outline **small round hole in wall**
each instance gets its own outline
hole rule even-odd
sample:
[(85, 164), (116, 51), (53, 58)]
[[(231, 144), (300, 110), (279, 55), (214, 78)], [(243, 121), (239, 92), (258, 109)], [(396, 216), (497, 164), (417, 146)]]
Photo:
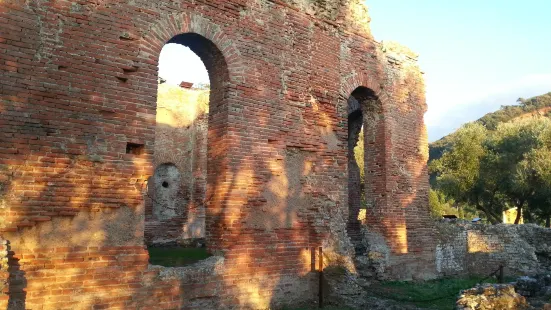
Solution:
[(164, 181), (163, 180), (162, 185), (164, 188), (168, 188), (169, 186), (169, 185), (167, 181)]

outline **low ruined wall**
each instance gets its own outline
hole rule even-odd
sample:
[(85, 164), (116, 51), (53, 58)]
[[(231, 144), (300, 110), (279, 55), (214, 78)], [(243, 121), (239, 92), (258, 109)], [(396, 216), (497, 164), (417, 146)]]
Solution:
[[(140, 213), (127, 207), (106, 212), (82, 212), (73, 217), (58, 218), (13, 232), (3, 234), (7, 241), (0, 240), (0, 286), (7, 294), (0, 295), (0, 309), (134, 309), (242, 309), (256, 308), (256, 303), (277, 306), (312, 302), (317, 283), (317, 273), (311, 269), (317, 258), (312, 263), (306, 240), (296, 240), (296, 248), (290, 249), (284, 248), (281, 242), (274, 242), (275, 246), (269, 250), (249, 239), (250, 248), (234, 252), (225, 256), (214, 256), (185, 267), (170, 268), (148, 264), (148, 253), (141, 240), (143, 227), (134, 223)], [(272, 265), (286, 270), (288, 274), (280, 275), (276, 269), (259, 271), (258, 278), (253, 279), (248, 276), (239, 276), (245, 272), (252, 273), (259, 261), (263, 260), (267, 251)], [(301, 257), (298, 265), (293, 253)]]
[[(369, 279), (385, 280), (402, 279), (400, 280), (427, 279), (437, 277), (467, 275), (480, 275), (485, 276), (497, 270), (500, 265), (504, 265), (506, 274), (511, 275), (527, 275), (551, 272), (551, 229), (545, 228), (531, 224), (521, 225), (503, 224), (495, 225), (475, 224), (463, 221), (452, 222), (444, 221), (437, 221), (432, 226), (435, 232), (436, 246), (432, 259), (420, 253), (415, 253), (410, 257), (392, 255), (391, 247), (382, 235), (363, 226), (363, 234), (362, 241), (366, 253), (356, 253), (356, 266), (361, 277)], [(436, 261), (435, 271), (426, 261)]]
[(436, 224), (437, 232), (436, 263), (437, 272), (443, 276), (465, 274), (473, 274), (486, 275), (497, 269), (501, 263), (506, 267), (506, 272), (510, 274), (533, 274), (551, 271), (551, 229), (529, 224), (525, 225), (517, 225), (505, 224), (493, 225), (475, 224), (460, 222), (453, 223), (449, 222), (439, 222)]

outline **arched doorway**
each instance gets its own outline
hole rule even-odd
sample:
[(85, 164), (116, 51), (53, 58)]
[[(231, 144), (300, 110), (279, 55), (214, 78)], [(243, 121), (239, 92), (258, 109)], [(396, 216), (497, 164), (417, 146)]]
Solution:
[[(146, 206), (145, 239), (148, 246), (205, 246), (209, 247), (213, 235), (209, 233), (209, 196), (216, 192), (217, 177), (225, 154), (224, 145), (220, 142), (225, 136), (227, 118), (225, 96), (228, 74), (226, 62), (222, 53), (213, 42), (196, 33), (183, 33), (175, 36), (165, 43), (165, 47), (177, 45), (186, 49), (196, 55), (208, 73), (208, 81), (196, 83), (191, 82), (186, 78), (202, 72), (183, 72), (181, 80), (176, 80), (180, 72), (171, 75), (172, 82), (159, 75), (154, 161), (155, 173), (150, 179)], [(202, 66), (187, 62), (180, 70), (192, 71)], [(183, 61), (190, 61), (189, 57), (182, 53)], [(179, 60), (172, 56), (172, 61)], [(162, 64), (163, 58), (158, 63)]]
[(382, 147), (378, 134), (381, 124), (381, 108), (380, 103), (373, 90), (362, 86), (355, 89), (348, 98), (348, 203), (348, 211), (347, 232), (357, 252), (363, 251), (361, 225), (366, 223), (367, 209), (374, 203), (374, 188), (377, 178), (381, 177), (380, 172), (381, 164), (379, 160)]

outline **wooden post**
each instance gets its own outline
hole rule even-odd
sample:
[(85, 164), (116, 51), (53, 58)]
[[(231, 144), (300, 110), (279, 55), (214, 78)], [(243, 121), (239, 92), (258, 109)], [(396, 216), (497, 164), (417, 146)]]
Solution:
[(319, 247), (319, 308), (323, 308), (323, 256), (322, 247)]
[(501, 284), (504, 283), (504, 266), (502, 265), (500, 265), (499, 270), (498, 282)]

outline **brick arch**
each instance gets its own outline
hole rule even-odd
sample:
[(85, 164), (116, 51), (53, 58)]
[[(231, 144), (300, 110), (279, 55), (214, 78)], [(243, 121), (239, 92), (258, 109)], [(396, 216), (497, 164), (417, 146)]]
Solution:
[(373, 91), (383, 107), (383, 111), (386, 111), (388, 106), (387, 103), (387, 96), (378, 80), (364, 72), (359, 72), (361, 73), (356, 73), (344, 78), (341, 85), (340, 97), (347, 100), (354, 90), (362, 86), (369, 89)]
[(197, 34), (212, 42), (218, 49), (223, 56), (226, 63), (230, 79), (231, 80), (241, 75), (243, 68), (241, 65), (240, 54), (233, 42), (223, 31), (220, 26), (203, 16), (190, 12), (181, 12), (167, 15), (154, 24), (145, 32), (144, 32), (140, 41), (140, 53), (143, 57), (144, 52), (148, 58), (154, 60), (158, 65), (158, 60), (161, 50), (168, 41), (181, 34), (192, 33)]
[[(341, 87), (339, 95), (339, 101), (338, 105), (346, 105), (343, 107), (338, 107), (342, 110), (348, 112), (349, 99), (354, 90), (360, 87), (364, 87), (373, 91), (378, 103), (379, 108), (378, 115), (382, 116), (385, 135), (389, 135), (385, 139), (384, 143), (390, 146), (390, 131), (391, 129), (388, 123), (388, 115), (392, 110), (391, 108), (392, 104), (389, 96), (378, 79), (364, 72), (361, 72), (352, 74), (341, 79)], [(348, 114), (344, 116), (346, 118)]]
[[(379, 194), (386, 193), (387, 180), (386, 175), (386, 164), (389, 150), (388, 121), (387, 117), (391, 110), (389, 100), (380, 83), (373, 77), (362, 72), (345, 77), (342, 81), (339, 103), (348, 105), (343, 110), (348, 112), (348, 123), (353, 112), (361, 111), (361, 121), (364, 127), (364, 147), (365, 187), (363, 191), (366, 195), (368, 207), (367, 218), (367, 225), (372, 228), (380, 226), (376, 217), (377, 211), (386, 207), (386, 197)], [(349, 162), (348, 169), (349, 198), (347, 228), (347, 233), (357, 251), (362, 249), (360, 223), (358, 217), (361, 203), (358, 192), (359, 172), (349, 140), (348, 153)], [(374, 96), (375, 104), (366, 106), (351, 99), (353, 93), (361, 87), (372, 91)], [(349, 131), (348, 139), (352, 139), (350, 130)]]

